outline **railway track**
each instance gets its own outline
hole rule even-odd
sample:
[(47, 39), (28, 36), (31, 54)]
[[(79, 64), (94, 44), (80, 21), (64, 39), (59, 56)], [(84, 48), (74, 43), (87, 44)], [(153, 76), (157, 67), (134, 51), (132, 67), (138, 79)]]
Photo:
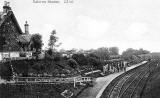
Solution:
[(148, 77), (149, 75), (149, 73), (147, 72), (143, 73), (142, 73), (134, 78), (132, 82), (128, 84), (124, 90), (123, 89), (121, 94), (120, 92), (120, 96), (117, 97), (119, 98), (132, 98), (133, 95), (136, 89), (140, 84), (140, 83), (143, 79), (144, 77)]
[[(126, 74), (119, 82), (118, 80), (118, 83), (114, 85), (111, 91), (108, 96), (108, 98), (124, 98), (124, 97), (123, 95), (127, 93), (125, 92), (129, 89), (130, 85), (133, 85), (134, 84), (137, 79), (138, 81), (139, 76), (143, 75), (144, 71), (141, 71), (145, 69), (143, 68), (146, 68), (145, 70), (146, 70), (148, 69), (146, 67), (142, 67), (140, 71), (138, 69), (138, 73), (136, 70), (135, 72)], [(125, 97), (125, 98), (129, 98), (127, 97)], [(129, 85), (124, 85), (127, 84)]]
[(128, 72), (123, 74), (119, 77), (113, 81), (114, 82), (110, 84), (103, 93), (101, 97), (102, 98), (138, 98), (140, 94), (140, 93), (144, 86), (146, 82), (152, 71), (156, 68), (157, 68), (156, 63), (155, 65), (155, 61), (151, 61), (153, 62), (148, 62), (148, 63), (138, 67), (138, 68), (132, 70)]

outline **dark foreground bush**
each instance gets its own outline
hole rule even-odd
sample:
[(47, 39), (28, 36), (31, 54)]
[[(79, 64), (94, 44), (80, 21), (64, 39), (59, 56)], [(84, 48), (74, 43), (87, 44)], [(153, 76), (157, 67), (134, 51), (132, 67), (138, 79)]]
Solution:
[(0, 63), (0, 74), (1, 78), (7, 80), (11, 80), (12, 76), (12, 72), (11, 67), (9, 62), (5, 64), (4, 63)]
[(0, 98), (65, 98), (60, 94), (65, 90), (69, 90), (74, 93), (74, 97), (75, 96), (80, 92), (81, 92), (82, 89), (83, 91), (84, 86), (75, 86), (78, 88), (74, 88), (73, 85), (74, 84), (69, 83), (71, 84), (32, 84), (18, 85), (4, 84), (0, 84)]

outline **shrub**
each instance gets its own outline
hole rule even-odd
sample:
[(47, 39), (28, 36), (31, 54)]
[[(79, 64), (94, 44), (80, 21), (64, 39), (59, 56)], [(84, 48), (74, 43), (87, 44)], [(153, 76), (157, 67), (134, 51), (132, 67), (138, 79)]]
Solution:
[(7, 80), (11, 80), (13, 74), (11, 68), (11, 67), (9, 63), (4, 63), (6, 64), (2, 63), (4, 64), (1, 63), (0, 66), (0, 74), (1, 78)]

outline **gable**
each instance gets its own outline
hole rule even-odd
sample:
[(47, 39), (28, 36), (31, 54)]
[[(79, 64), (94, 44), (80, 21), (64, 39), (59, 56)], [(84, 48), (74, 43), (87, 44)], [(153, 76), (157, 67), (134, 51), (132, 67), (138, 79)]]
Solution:
[[(0, 40), (0, 51), (15, 51), (19, 51), (20, 49), (20, 48), (17, 42), (18, 38), (22, 33), (17, 21), (12, 11), (11, 11), (6, 15), (8, 16), (4, 16), (4, 20), (3, 18), (0, 23), (1, 23), (0, 26), (0, 39), (4, 39), (6, 43), (5, 44), (4, 46), (3, 43), (2, 44)], [(11, 49), (9, 50), (9, 47), (11, 47)]]
[(18, 32), (18, 33), (22, 34), (22, 30), (21, 29), (15, 16), (13, 12), (11, 11), (10, 11), (6, 14), (8, 15), (4, 15), (0, 22), (0, 29), (2, 25), (7, 22), (7, 20), (11, 19), (9, 20), (12, 21), (14, 24)]

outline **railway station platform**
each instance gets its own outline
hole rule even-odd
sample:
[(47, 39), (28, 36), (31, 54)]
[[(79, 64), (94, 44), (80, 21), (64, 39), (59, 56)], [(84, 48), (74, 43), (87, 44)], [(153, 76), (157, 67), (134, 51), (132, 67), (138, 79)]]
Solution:
[[(114, 79), (120, 75), (124, 73), (124, 71), (122, 71), (120, 72), (111, 74), (107, 76), (103, 77), (101, 77), (97, 78), (95, 82), (96, 82), (94, 86), (93, 87), (89, 87), (87, 88), (83, 91), (82, 92), (77, 98), (100, 98), (103, 92), (110, 82)], [(144, 61), (138, 64), (132, 65), (131, 67), (127, 67), (126, 71), (128, 71), (143, 64), (147, 62), (148, 61)]]

